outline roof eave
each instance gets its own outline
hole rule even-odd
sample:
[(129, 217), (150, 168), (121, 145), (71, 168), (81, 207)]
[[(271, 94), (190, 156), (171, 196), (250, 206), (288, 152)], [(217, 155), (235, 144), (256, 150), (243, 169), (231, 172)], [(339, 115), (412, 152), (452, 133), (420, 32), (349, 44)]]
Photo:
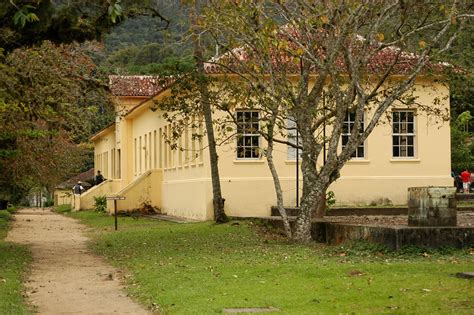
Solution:
[(90, 136), (90, 141), (94, 142), (102, 137), (111, 131), (115, 129), (115, 122), (113, 122), (101, 130), (99, 131), (91, 137)]

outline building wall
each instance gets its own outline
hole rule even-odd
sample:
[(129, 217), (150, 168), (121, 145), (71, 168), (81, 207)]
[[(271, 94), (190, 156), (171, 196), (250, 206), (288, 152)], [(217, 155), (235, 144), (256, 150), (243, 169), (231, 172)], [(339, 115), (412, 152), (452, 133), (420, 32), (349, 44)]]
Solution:
[[(336, 205), (376, 205), (390, 203), (396, 205), (407, 205), (407, 187), (426, 186), (451, 186), (450, 169), (450, 134), (449, 123), (416, 109), (415, 126), (416, 130), (415, 141), (415, 158), (392, 158), (392, 126), (385, 121), (376, 127), (365, 143), (366, 156), (361, 159), (353, 159), (346, 164), (341, 171), (340, 178), (329, 187), (335, 193)], [(244, 160), (236, 158), (236, 143), (234, 139), (228, 146), (219, 147), (219, 163), (223, 194), (226, 199), (226, 210), (229, 215), (240, 216), (270, 216), (270, 207), (276, 205), (276, 196), (270, 171), (264, 158), (256, 160)], [(281, 181), (285, 206), (296, 206), (296, 160), (288, 160), (287, 145), (275, 144), (274, 159)], [(446, 85), (419, 80), (413, 92), (419, 103), (438, 107), (442, 110), (449, 110), (449, 91)], [(390, 111), (408, 108), (398, 103)], [(319, 161), (320, 166), (323, 160), (321, 155)], [(265, 141), (261, 140), (264, 148), (266, 146)], [(299, 195), (301, 198), (302, 182)], [(301, 182), (302, 176), (300, 171), (299, 176)], [(373, 113), (367, 112), (368, 117)], [(330, 132), (330, 125), (326, 130)], [(440, 102), (437, 106), (437, 98)]]
[(186, 131), (178, 141), (180, 149), (172, 150), (165, 140), (165, 135), (170, 135), (171, 130), (167, 121), (162, 118), (162, 111), (150, 111), (151, 101), (125, 118), (121, 125), (127, 124), (129, 138), (125, 140), (131, 152), (129, 156), (129, 163), (122, 167), (127, 168), (130, 180), (129, 184), (134, 181), (143, 180), (139, 177), (152, 169), (162, 169), (162, 180), (160, 192), (153, 192), (160, 194), (160, 204), (155, 205), (168, 215), (204, 220), (212, 218), (212, 210), (210, 213), (208, 204), (210, 179), (204, 163), (203, 142), (191, 139), (192, 131)]
[(109, 127), (109, 129), (106, 134), (105, 134), (94, 142), (94, 165), (96, 172), (100, 170), (105, 179), (113, 179), (117, 177), (115, 172), (116, 168), (116, 158), (117, 154), (116, 147), (115, 127)]
[(72, 203), (72, 197), (73, 199), (72, 191), (69, 189), (56, 189), (54, 192), (54, 205), (56, 206), (61, 205), (68, 204), (68, 205)]
[[(162, 137), (170, 131), (160, 112), (150, 111), (151, 101), (135, 109), (124, 117), (118, 117), (115, 133), (106, 134), (96, 142), (95, 154), (109, 152), (117, 134), (115, 150), (121, 150), (120, 170), (120, 189), (135, 185), (145, 180), (143, 175), (153, 169), (161, 169), (161, 189), (158, 184), (149, 194), (161, 194), (156, 198), (152, 199), (163, 212), (172, 215), (203, 220), (213, 218), (212, 191), (208, 152), (206, 148), (206, 142), (192, 141), (191, 136), (192, 132), (188, 130), (178, 142), (186, 150), (172, 150)], [(357, 205), (378, 204), (390, 202), (396, 205), (406, 204), (407, 188), (417, 186), (440, 185), (451, 185), (450, 170), (450, 137), (449, 124), (417, 111), (415, 117), (416, 130), (415, 141), (415, 158), (392, 158), (392, 128), (390, 124), (382, 123), (374, 130), (365, 143), (366, 154), (364, 158), (350, 160), (341, 171), (341, 176), (330, 188), (335, 194), (337, 205)], [(236, 216), (270, 216), (270, 207), (276, 204), (275, 192), (270, 172), (264, 158), (250, 160), (236, 158), (236, 141), (232, 140), (218, 148), (221, 183), (227, 215)], [(274, 158), (284, 194), (284, 204), (293, 207), (296, 203), (296, 160), (289, 160), (286, 145), (276, 144), (274, 151)], [(414, 91), (417, 101), (425, 105), (434, 105), (436, 98), (440, 99), (438, 106), (443, 110), (449, 109), (449, 90), (441, 84), (420, 80)], [(96, 162), (96, 170), (105, 169), (99, 158)], [(143, 195), (144, 189), (131, 189), (128, 194), (136, 191)], [(397, 103), (391, 110), (405, 107)], [(130, 196), (130, 200), (135, 200), (137, 196)], [(266, 147), (264, 142), (261, 138), (261, 146)], [(299, 187), (301, 196), (302, 183)], [(321, 155), (319, 163), (323, 160)], [(331, 127), (327, 126), (329, 132)]]

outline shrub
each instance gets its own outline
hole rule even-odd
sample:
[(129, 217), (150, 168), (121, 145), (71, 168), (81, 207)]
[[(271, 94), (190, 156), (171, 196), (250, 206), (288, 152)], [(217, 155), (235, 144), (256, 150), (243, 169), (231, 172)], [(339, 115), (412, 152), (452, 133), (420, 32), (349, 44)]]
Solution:
[(326, 196), (326, 207), (328, 208), (334, 205), (335, 205), (336, 201), (335, 194), (333, 191), (327, 191)]
[(17, 207), (10, 204), (9, 204), (6, 210), (11, 214), (12, 214), (16, 213), (18, 209)]
[(0, 220), (9, 221), (11, 218), (11, 213), (9, 211), (5, 210), (0, 210)]
[(54, 201), (52, 199), (48, 198), (43, 204), (44, 207), (50, 207), (54, 206)]
[(94, 210), (97, 212), (105, 212), (107, 208), (107, 201), (105, 196), (96, 196), (98, 197), (94, 197), (95, 202), (94, 206)]

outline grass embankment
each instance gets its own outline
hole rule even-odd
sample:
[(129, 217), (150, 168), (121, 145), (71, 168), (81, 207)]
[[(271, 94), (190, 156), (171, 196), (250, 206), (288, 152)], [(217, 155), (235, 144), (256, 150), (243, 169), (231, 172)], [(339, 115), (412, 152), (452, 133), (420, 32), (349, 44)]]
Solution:
[(132, 275), (127, 279), (129, 293), (150, 308), (155, 307), (167, 314), (204, 314), (221, 313), (224, 308), (249, 307), (277, 307), (285, 314), (346, 313), (415, 313), (419, 314), (440, 313), (473, 314), (474, 302), (473, 281), (455, 278), (451, 275), (461, 271), (474, 271), (472, 250), (455, 250), (440, 252), (425, 253), (416, 249), (408, 249), (403, 253), (390, 253), (377, 246), (367, 244), (348, 247), (328, 247), (320, 244), (302, 245), (287, 244), (284, 240), (264, 236), (248, 223), (217, 225), (209, 223), (196, 223), (182, 224), (124, 217), (119, 218), (119, 231), (113, 232), (113, 217), (91, 212), (75, 212), (72, 216), (95, 228), (93, 247), (97, 253), (104, 255), (115, 265), (128, 271)]
[(11, 213), (15, 211), (14, 207), (7, 210), (0, 210), (0, 314), (26, 314), (30, 312), (22, 296), (22, 278), (27, 266), (31, 259), (30, 253), (26, 247), (13, 244), (4, 241), (4, 239), (7, 234), (11, 221)]

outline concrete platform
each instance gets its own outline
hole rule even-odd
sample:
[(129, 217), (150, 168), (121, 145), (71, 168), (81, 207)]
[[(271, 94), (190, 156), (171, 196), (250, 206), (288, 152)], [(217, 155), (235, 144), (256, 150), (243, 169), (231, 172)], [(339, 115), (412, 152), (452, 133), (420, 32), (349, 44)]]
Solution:
[(359, 240), (364, 240), (385, 245), (390, 249), (397, 250), (405, 246), (411, 245), (430, 248), (451, 247), (460, 248), (474, 246), (474, 227), (417, 227), (399, 226), (389, 227), (365, 225), (356, 225), (326, 222), (314, 222), (312, 230), (313, 239), (317, 241), (335, 245), (350, 241)]
[[(335, 222), (316, 221), (312, 223), (312, 237), (315, 241), (335, 245), (347, 242), (361, 240), (382, 244), (393, 250), (398, 250), (405, 246), (411, 245), (432, 248), (449, 247), (462, 248), (474, 246), (474, 226), (440, 227), (410, 227), (403, 225), (386, 226), (366, 224), (354, 224)], [(283, 225), (281, 217), (271, 216), (273, 217), (246, 218), (262, 221), (270, 225), (283, 230)], [(292, 226), (297, 217), (291, 216), (289, 219)]]

